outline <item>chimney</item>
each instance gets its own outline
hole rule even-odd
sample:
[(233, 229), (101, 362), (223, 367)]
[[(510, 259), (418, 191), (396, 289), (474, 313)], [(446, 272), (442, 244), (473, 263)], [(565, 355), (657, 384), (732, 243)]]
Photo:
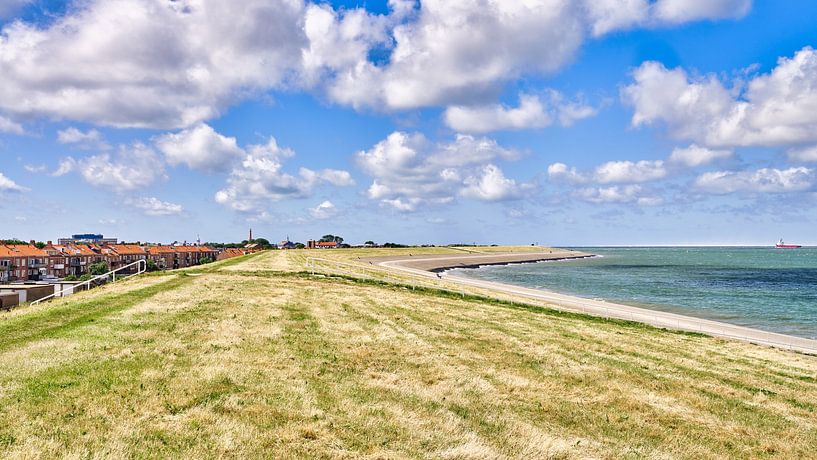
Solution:
[(31, 241), (30, 239), (30, 245), (32, 245), (32, 246), (36, 244), (36, 241), (32, 239)]

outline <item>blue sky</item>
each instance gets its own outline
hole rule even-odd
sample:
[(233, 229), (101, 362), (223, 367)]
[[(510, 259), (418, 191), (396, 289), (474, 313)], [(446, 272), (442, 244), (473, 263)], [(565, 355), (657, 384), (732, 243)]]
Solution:
[(130, 241), (228, 241), (244, 239), (249, 226), (259, 236), (304, 240), (332, 232), (352, 242), (579, 244), (770, 244), (778, 238), (817, 245), (814, 232), (817, 203), (817, 51), (817, 4), (811, 2), (648, 0), (485, 2), (458, 0), (317, 3), (294, 0), (248, 0), (240, 12), (214, 0), (92, 0), (80, 2), (0, 0), (0, 76), (0, 212), (4, 217), (0, 237), (45, 240), (80, 232), (98, 232)]

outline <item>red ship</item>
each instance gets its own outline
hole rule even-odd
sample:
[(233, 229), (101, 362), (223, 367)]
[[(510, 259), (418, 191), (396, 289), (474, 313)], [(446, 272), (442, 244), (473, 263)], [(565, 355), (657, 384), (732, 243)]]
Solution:
[(784, 243), (783, 239), (781, 238), (777, 244), (776, 243), (775, 248), (780, 249), (797, 249), (802, 247), (801, 245), (789, 244)]

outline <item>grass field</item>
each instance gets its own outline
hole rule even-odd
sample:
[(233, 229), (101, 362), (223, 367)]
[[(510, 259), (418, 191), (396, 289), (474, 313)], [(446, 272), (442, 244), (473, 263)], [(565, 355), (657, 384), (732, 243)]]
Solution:
[[(0, 458), (165, 458), (260, 457), (289, 458), (803, 458), (817, 453), (817, 358), (735, 342), (556, 312), (545, 308), (337, 277), (312, 276), (303, 271), (304, 251), (274, 251), (185, 271), (133, 279), (52, 303), (0, 313)], [(325, 251), (328, 256), (352, 260), (367, 252)]]

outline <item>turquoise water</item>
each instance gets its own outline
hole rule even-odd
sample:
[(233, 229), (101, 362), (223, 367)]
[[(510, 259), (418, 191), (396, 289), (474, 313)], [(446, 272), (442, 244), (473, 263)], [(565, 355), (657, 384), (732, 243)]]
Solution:
[(809, 338), (817, 339), (817, 247), (794, 250), (778, 250), (771, 248), (575, 248), (601, 256), (593, 259), (498, 266), (454, 270), (458, 275), (547, 290), (589, 298), (601, 298), (619, 303), (678, 313)]

